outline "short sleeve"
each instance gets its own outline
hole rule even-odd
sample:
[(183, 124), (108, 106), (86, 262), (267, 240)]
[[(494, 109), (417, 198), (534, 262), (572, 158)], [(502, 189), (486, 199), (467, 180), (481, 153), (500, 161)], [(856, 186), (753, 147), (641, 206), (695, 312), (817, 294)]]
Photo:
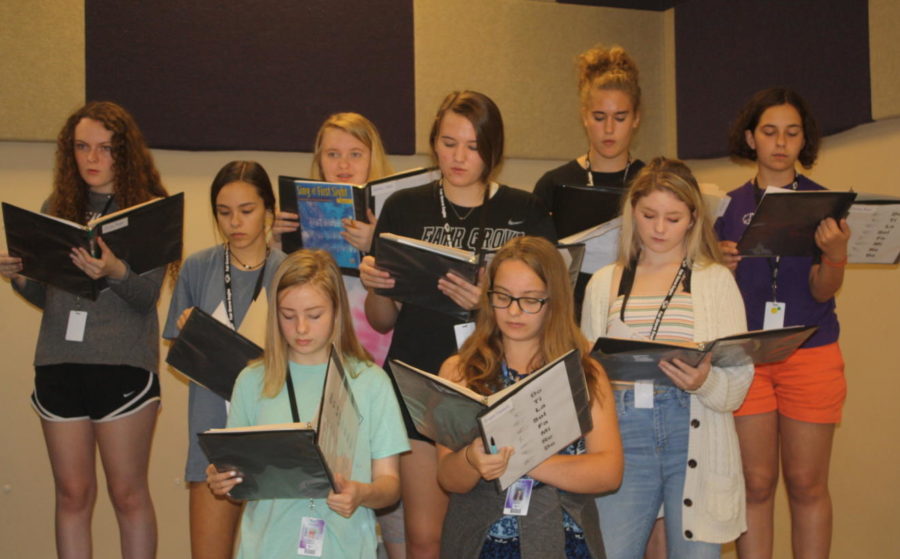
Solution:
[(182, 267), (171, 299), (167, 317), (162, 337), (166, 339), (173, 339), (177, 337), (179, 333), (177, 326), (178, 319), (185, 309), (196, 305), (191, 293), (191, 279), (195, 268), (191, 259), (187, 259)]
[(227, 421), (227, 428), (240, 427), (245, 427), (254, 425), (255, 410), (261, 394), (261, 381), (260, 366), (246, 368), (241, 372), (235, 382), (230, 403), (230, 408)]

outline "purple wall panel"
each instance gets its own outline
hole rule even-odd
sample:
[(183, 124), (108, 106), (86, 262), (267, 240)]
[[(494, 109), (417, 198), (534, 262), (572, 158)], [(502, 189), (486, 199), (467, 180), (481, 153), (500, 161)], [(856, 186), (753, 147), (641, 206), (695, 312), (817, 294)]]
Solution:
[(112, 99), (132, 111), (153, 147), (178, 149), (311, 151), (315, 133), (323, 120), (334, 111), (355, 111), (363, 114), (377, 124), (390, 153), (414, 153), (415, 143), (414, 115), (413, 0), (281, 0), (121, 2), (86, 0), (86, 33), (87, 99)]
[(727, 153), (727, 130), (742, 105), (758, 90), (779, 85), (794, 88), (809, 102), (824, 134), (832, 134), (872, 120), (869, 66), (868, 5), (865, 0), (837, 0), (830, 2), (803, 0), (788, 2), (780, 0), (740, 0), (725, 2), (718, 0), (691, 0), (678, 5), (675, 12), (678, 139), (679, 156), (683, 158), (719, 157)]

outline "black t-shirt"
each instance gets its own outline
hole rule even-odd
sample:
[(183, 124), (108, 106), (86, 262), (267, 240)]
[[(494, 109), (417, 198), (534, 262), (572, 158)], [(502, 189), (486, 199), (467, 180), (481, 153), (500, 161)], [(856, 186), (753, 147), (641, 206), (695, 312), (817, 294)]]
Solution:
[[(449, 236), (445, 231), (437, 182), (396, 192), (386, 202), (377, 224), (375, 235), (387, 232), (472, 251), (486, 206), (485, 229), (485, 247), (491, 249), (499, 248), (511, 238), (526, 235), (541, 236), (555, 243), (556, 237), (549, 213), (536, 197), (525, 191), (501, 185), (485, 206), (473, 208), (450, 207), (451, 202), (446, 200), (447, 224), (451, 225)], [(398, 316), (386, 364), (386, 369), (390, 359), (399, 359), (429, 372), (437, 373), (444, 360), (457, 351), (453, 326), (463, 321), (442, 313), (405, 303)], [(457, 213), (466, 219), (460, 220)]]
[[(546, 172), (538, 181), (533, 192), (544, 204), (548, 209), (552, 210), (555, 191), (563, 185), (576, 186), (582, 186), (587, 185), (587, 171), (577, 160), (573, 160), (561, 166)], [(591, 171), (594, 186), (627, 188), (640, 171), (645, 166), (644, 162), (638, 159), (631, 162), (627, 168), (617, 172), (603, 172)], [(575, 288), (575, 305), (576, 321), (580, 321), (581, 309), (587, 284), (592, 274), (580, 273)]]

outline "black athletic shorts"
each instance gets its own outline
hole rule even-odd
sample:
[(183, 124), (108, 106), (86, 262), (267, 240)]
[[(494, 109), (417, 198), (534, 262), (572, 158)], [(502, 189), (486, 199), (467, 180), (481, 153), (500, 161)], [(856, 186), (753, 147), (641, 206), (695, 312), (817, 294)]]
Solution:
[(139, 368), (123, 365), (76, 364), (67, 363), (35, 367), (35, 387), (31, 397), (33, 407), (42, 418), (49, 421), (66, 421), (88, 419), (98, 422), (114, 420), (134, 413), (151, 402), (160, 400), (160, 387), (158, 377), (155, 373)]

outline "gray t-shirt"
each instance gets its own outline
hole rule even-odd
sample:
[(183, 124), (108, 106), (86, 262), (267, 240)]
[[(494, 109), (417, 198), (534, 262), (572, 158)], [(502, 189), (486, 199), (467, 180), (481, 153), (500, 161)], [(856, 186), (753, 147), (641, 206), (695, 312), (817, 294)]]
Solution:
[[(126, 365), (157, 372), (159, 361), (159, 329), (156, 305), (165, 273), (165, 268), (158, 268), (140, 275), (133, 273), (126, 262), (126, 276), (120, 280), (107, 279), (109, 288), (102, 291), (95, 302), (29, 279), (21, 290), (12, 281), (14, 289), (30, 302), (43, 309), (43, 313), (35, 355), (34, 366), (68, 363), (89, 364)], [(71, 311), (87, 312), (84, 338), (82, 342), (66, 341), (65, 336)], [(110, 199), (108, 195), (89, 192), (89, 211), (94, 217), (103, 211)], [(108, 214), (118, 208), (114, 199), (107, 209)], [(42, 212), (47, 212), (48, 201), (42, 205)]]
[[(197, 307), (211, 315), (225, 300), (224, 275), (224, 246), (218, 245), (193, 254), (184, 261), (175, 290), (173, 294), (163, 334), (165, 339), (175, 339), (178, 335), (177, 321), (184, 310), (190, 307)], [(250, 306), (254, 288), (259, 276), (259, 270), (244, 271), (235, 266), (231, 266), (232, 284), (232, 298), (234, 318), (238, 328)], [(276, 270), (286, 256), (280, 251), (274, 248), (267, 258), (262, 285), (268, 291)]]

